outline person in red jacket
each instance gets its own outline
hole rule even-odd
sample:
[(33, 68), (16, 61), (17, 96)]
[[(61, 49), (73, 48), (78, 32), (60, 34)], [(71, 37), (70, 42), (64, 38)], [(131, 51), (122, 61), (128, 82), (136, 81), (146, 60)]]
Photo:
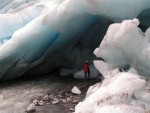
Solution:
[(90, 71), (88, 61), (87, 59), (84, 64), (84, 67), (85, 79), (89, 79), (90, 77)]

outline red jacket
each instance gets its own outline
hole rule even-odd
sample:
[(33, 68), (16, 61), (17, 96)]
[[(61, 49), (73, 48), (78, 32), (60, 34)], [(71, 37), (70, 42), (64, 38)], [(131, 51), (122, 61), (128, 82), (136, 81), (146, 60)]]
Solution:
[(89, 68), (88, 63), (84, 63), (84, 72), (88, 72), (89, 70)]

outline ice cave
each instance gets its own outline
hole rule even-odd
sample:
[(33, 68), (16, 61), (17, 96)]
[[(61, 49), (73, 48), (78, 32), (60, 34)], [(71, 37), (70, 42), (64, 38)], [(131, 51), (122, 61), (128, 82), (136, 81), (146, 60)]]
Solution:
[[(89, 87), (85, 99), (81, 101), (75, 106), (74, 113), (146, 113), (150, 113), (150, 33), (150, 0), (0, 0), (0, 81), (2, 82), (16, 79), (22, 77), (32, 77), (36, 79), (36, 77), (45, 75), (57, 70), (61, 76), (71, 75), (75, 78), (83, 79), (84, 75), (83, 69), (83, 64), (85, 60), (89, 61), (91, 72), (91, 78), (96, 78), (100, 75), (102, 80), (94, 85)], [(1, 99), (4, 95), (0, 95), (0, 100), (3, 104), (0, 105), (0, 113), (9, 113), (13, 110), (13, 113), (24, 113), (17, 110), (20, 109), (25, 105), (15, 100), (19, 97), (14, 96), (15, 99), (8, 99), (4, 103)], [(23, 93), (21, 99), (30, 92), (23, 90), (22, 86), (19, 94)], [(6, 105), (13, 105), (14, 107), (9, 109), (8, 112), (5, 109)], [(5, 90), (0, 89), (0, 94), (4, 93), (9, 96), (8, 92)], [(36, 95), (36, 90), (40, 87), (36, 87), (34, 91), (30, 91)], [(44, 112), (47, 113), (58, 113), (56, 112)], [(25, 86), (29, 88), (29, 84)], [(11, 104), (15, 102), (16, 104)]]
[(138, 18), (141, 24), (140, 25), (141, 29), (145, 31), (149, 26), (150, 10), (149, 12), (150, 5), (150, 1), (148, 0), (141, 1), (141, 0), (124, 1), (122, 0), (107, 1), (103, 0), (58, 0), (1, 0), (0, 3), (0, 68), (0, 80), (7, 80), (16, 78), (22, 76), (42, 75), (47, 73), (57, 68), (62, 69), (74, 70), (78, 70), (82, 69), (82, 65), (85, 59), (89, 59), (90, 63), (97, 58), (93, 54), (94, 49), (99, 45), (105, 34), (109, 25), (115, 22), (121, 22), (124, 20), (129, 19)]

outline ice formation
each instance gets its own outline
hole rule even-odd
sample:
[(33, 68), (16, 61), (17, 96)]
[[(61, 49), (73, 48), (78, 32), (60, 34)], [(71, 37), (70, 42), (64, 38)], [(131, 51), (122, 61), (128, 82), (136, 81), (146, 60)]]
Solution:
[(87, 92), (86, 99), (78, 104), (75, 108), (75, 113), (149, 113), (150, 105), (150, 78), (143, 75), (148, 75), (149, 71), (149, 48), (149, 29), (144, 33), (137, 27), (139, 23), (138, 19), (131, 20), (125, 20), (121, 23), (111, 24), (99, 47), (95, 49), (94, 54), (98, 57), (104, 58), (104, 61), (94, 60), (94, 64), (97, 70), (104, 76), (104, 80), (102, 82), (98, 83), (93, 86), (91, 86)]
[(150, 29), (146, 29), (148, 30), (144, 33), (137, 27), (139, 24), (139, 23), (138, 19), (134, 19), (132, 20), (125, 20), (120, 24), (114, 24), (110, 25), (106, 34), (99, 48), (95, 49), (94, 53), (97, 57), (101, 57), (102, 58), (106, 61), (111, 64), (112, 67), (128, 68), (132, 67), (136, 69), (137, 70), (139, 74), (149, 76), (150, 70), (150, 63), (147, 61), (150, 61), (150, 53), (149, 55), (150, 49), (150, 44), (149, 40), (150, 36), (149, 37), (150, 31)]
[(124, 19), (128, 19), (138, 17), (142, 20), (143, 24), (142, 27), (147, 27), (149, 23), (146, 20), (144, 16), (146, 15), (146, 18), (150, 18), (148, 14), (150, 6), (150, 1), (148, 0), (140, 1), (142, 0), (118, 0), (107, 0), (109, 1), (103, 0), (0, 0), (0, 80), (4, 80), (11, 79), (25, 75), (32, 75), (45, 74), (54, 69), (59, 67), (68, 68), (74, 68), (81, 69), (83, 63), (85, 59), (90, 59), (91, 61), (94, 57), (92, 53), (93, 49), (97, 46), (98, 42), (103, 36), (109, 24), (114, 22), (119, 22)]

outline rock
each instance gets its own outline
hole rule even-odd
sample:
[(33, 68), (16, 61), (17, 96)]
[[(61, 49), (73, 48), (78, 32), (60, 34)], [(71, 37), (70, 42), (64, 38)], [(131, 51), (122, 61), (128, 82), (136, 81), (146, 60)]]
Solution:
[(27, 108), (26, 112), (29, 113), (36, 111), (36, 107), (34, 103), (31, 103)]
[(32, 103), (36, 106), (37, 104), (38, 106), (38, 100), (34, 99)]
[(63, 103), (67, 103), (67, 100), (63, 99), (61, 99), (62, 104)]
[(55, 98), (54, 99), (52, 102), (52, 104), (57, 104), (61, 101), (59, 99)]
[(42, 100), (45, 101), (49, 101), (50, 100), (49, 95), (50, 94), (48, 94), (44, 96)]
[(61, 98), (62, 98), (62, 95), (59, 94), (58, 97)]
[(51, 103), (54, 104), (58, 104), (59, 102), (59, 100), (55, 100)]
[(76, 103), (80, 102), (78, 101), (80, 100), (74, 100), (71, 102)]
[(68, 109), (71, 111), (74, 111), (74, 109), (72, 108)]
[(79, 103), (77, 102), (81, 101), (81, 97), (74, 96), (72, 100), (73, 103)]
[(44, 104), (44, 102), (43, 101), (39, 101), (38, 104), (39, 106), (43, 106)]
[(81, 94), (81, 92), (78, 87), (74, 86), (71, 91), (72, 93), (80, 95), (78, 94)]
[(72, 100), (72, 99), (68, 97), (66, 100), (68, 101), (66, 102), (71, 102)]
[(52, 99), (55, 101), (56, 101), (60, 100), (57, 98)]
[(54, 95), (52, 93), (50, 96), (49, 94), (49, 99), (54, 99)]

